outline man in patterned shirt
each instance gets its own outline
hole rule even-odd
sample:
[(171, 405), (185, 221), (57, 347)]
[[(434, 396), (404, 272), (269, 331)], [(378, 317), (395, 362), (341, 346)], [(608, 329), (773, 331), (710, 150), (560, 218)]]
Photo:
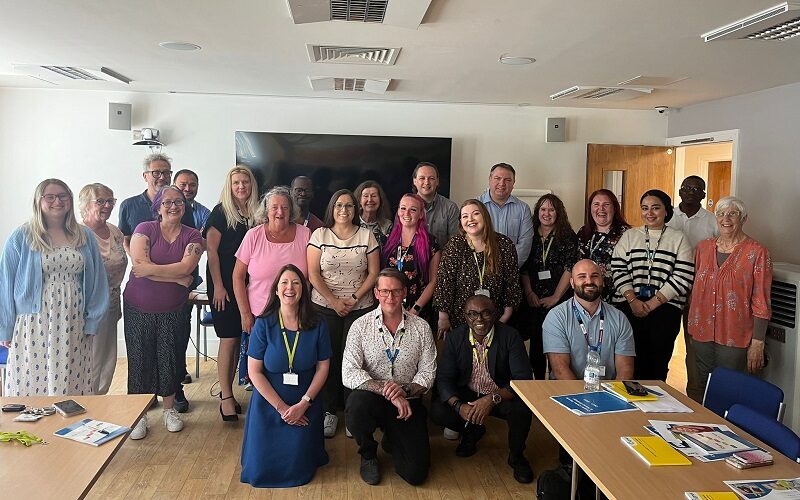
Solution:
[(477, 450), (476, 444), (486, 432), (484, 424), (485, 418), (490, 415), (506, 420), (508, 424), (508, 443), (509, 449), (508, 464), (512, 467), (515, 480), (521, 483), (533, 482), (533, 472), (523, 453), (532, 418), (531, 412), (510, 387), (510, 380), (532, 379), (532, 372), (522, 340), (516, 330), (497, 321), (498, 316), (493, 303), (487, 296), (475, 295), (467, 300), (464, 311), (466, 323), (447, 335), (437, 377), (439, 400), (433, 401), (431, 409), (433, 420), (451, 429), (463, 429), (461, 441), (455, 450), (458, 457), (472, 456)]
[(379, 426), (383, 431), (382, 448), (393, 457), (396, 472), (409, 484), (419, 485), (426, 479), (430, 464), (430, 449), (425, 408), (419, 398), (433, 386), (436, 369), (436, 350), (431, 329), (425, 320), (407, 313), (403, 307), (407, 286), (405, 275), (396, 269), (388, 267), (379, 273), (374, 290), (379, 306), (353, 322), (347, 336), (342, 365), (342, 380), (345, 387), (353, 390), (347, 398), (345, 410), (347, 428), (356, 440), (361, 458), (360, 475), (366, 483), (373, 485), (380, 483), (380, 470), (377, 458), (378, 445), (372, 435)]

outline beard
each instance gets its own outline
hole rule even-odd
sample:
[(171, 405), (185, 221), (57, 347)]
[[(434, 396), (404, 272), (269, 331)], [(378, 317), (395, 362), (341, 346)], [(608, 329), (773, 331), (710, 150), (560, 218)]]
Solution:
[(596, 300), (601, 296), (602, 292), (602, 286), (597, 286), (594, 291), (587, 291), (586, 288), (589, 285), (586, 285), (575, 288), (575, 295), (582, 299), (587, 301), (592, 302)]

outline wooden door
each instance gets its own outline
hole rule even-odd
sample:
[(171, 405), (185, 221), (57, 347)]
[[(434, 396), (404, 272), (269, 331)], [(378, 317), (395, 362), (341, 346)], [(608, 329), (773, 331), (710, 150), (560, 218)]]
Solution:
[(717, 201), (722, 198), (730, 195), (731, 175), (731, 161), (714, 161), (708, 163), (708, 175), (706, 209), (714, 213)]
[[(674, 190), (674, 156), (672, 148), (661, 146), (637, 146), (598, 144), (587, 144), (586, 199), (594, 191), (604, 187), (604, 174), (608, 171), (623, 171), (623, 193), (621, 202), (623, 215), (629, 224), (636, 226), (642, 225), (640, 214), (640, 196), (649, 189), (659, 189), (670, 195)], [(674, 199), (673, 204), (678, 205)]]

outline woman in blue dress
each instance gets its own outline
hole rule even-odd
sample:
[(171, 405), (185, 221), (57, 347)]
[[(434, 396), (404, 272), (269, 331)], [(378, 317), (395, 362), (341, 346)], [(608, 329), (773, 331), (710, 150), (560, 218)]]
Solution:
[(249, 404), (243, 439), (241, 481), (257, 487), (271, 488), (300, 486), (310, 482), (317, 468), (328, 463), (328, 456), (324, 448), (322, 402), (316, 400), (327, 378), (331, 353), (330, 337), (325, 322), (316, 315), (311, 305), (307, 282), (302, 272), (292, 264), (282, 267), (275, 282), (264, 314), (257, 319), (251, 333), (248, 355), (248, 367), (254, 390)]

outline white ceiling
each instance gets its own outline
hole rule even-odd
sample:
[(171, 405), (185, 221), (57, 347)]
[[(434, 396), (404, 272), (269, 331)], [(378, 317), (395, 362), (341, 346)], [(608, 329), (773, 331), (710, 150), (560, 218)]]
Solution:
[[(28, 0), (22, 2), (3, 0), (0, 18), (0, 86), (167, 92), (242, 94), (407, 101), (578, 106), (646, 109), (658, 105), (676, 107), (800, 81), (800, 37), (779, 43), (737, 40), (703, 43), (700, 34), (779, 3), (769, 0), (433, 0), (418, 29), (343, 21), (294, 25), (286, 0), (60, 1)], [(549, 95), (573, 85), (614, 85), (640, 75), (686, 79), (625, 102), (550, 101)], [(13, 75), (12, 64), (42, 64), (107, 67), (134, 80), (128, 85), (105, 82), (74, 82), (56, 87), (25, 76)], [(402, 47), (395, 66), (323, 64), (309, 62), (306, 44)], [(312, 90), (308, 77), (358, 77), (392, 81), (385, 95), (321, 92)], [(203, 46), (201, 51), (181, 52), (160, 48), (160, 41), (187, 41)], [(537, 58), (534, 64), (523, 66), (500, 65), (497, 58), (504, 53)]]

